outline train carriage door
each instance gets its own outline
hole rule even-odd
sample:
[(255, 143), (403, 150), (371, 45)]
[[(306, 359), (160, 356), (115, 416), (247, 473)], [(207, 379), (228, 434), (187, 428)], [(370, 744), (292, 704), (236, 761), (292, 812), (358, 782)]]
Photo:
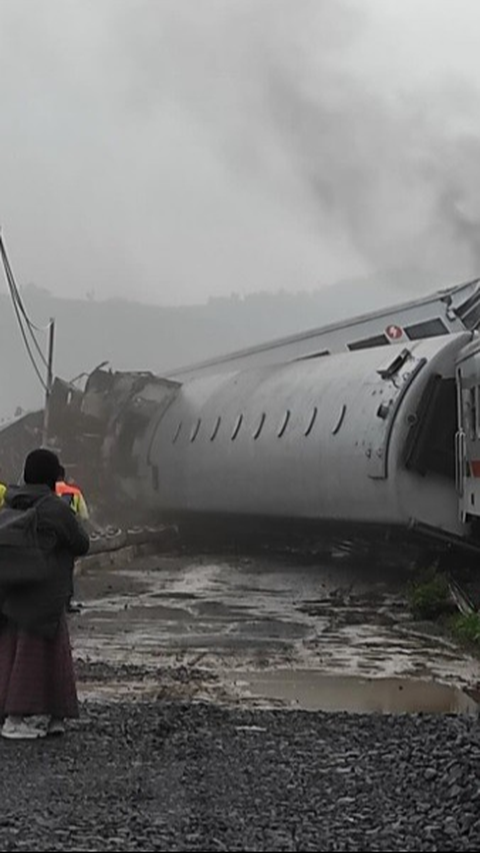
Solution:
[(457, 399), (458, 425), (455, 437), (455, 466), (456, 486), (459, 499), (460, 516), (462, 521), (466, 520), (468, 516), (480, 516), (480, 352), (474, 352), (459, 362), (457, 368)]

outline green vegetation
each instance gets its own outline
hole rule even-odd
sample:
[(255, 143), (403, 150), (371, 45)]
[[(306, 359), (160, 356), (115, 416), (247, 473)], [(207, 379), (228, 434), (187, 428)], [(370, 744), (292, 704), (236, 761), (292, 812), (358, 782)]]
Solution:
[(469, 646), (480, 648), (480, 615), (477, 611), (466, 615), (458, 613), (452, 616), (448, 621), (448, 627), (455, 639)]
[(426, 619), (436, 619), (452, 611), (452, 605), (447, 577), (442, 573), (438, 572), (435, 565), (419, 573), (415, 580), (410, 582), (407, 592), (410, 608), (415, 619), (419, 620)]
[(417, 620), (430, 620), (435, 621), (458, 642), (474, 651), (480, 651), (480, 612), (465, 614), (454, 612), (455, 606), (451, 596), (447, 576), (433, 565), (421, 571), (417, 575), (408, 585), (407, 594), (409, 604), (413, 617)]

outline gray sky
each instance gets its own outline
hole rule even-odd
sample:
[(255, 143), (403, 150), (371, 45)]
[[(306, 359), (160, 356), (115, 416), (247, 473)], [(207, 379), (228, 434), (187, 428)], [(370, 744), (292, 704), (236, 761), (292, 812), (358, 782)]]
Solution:
[(169, 304), (196, 302), (235, 291), (312, 289), (344, 278), (404, 267), (431, 273), (453, 282), (480, 273), (480, 117), (478, 43), (479, 9), (475, 0), (0, 0), (0, 219), (17, 278), (69, 296), (124, 297)]

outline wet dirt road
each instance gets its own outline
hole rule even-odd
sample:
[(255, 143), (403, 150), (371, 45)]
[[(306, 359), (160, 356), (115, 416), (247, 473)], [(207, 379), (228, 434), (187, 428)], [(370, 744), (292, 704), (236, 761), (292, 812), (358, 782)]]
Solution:
[[(89, 568), (77, 581), (77, 593), (86, 605), (83, 614), (71, 620), (82, 702), (80, 719), (69, 724), (66, 738), (2, 743), (0, 769), (0, 849), (15, 851), (291, 851), (478, 851), (480, 847), (480, 730), (471, 693), (479, 677), (479, 663), (440, 638), (424, 635), (411, 623), (403, 597), (404, 578), (386, 581), (384, 572), (337, 560), (327, 565), (290, 558), (235, 558), (230, 555), (203, 556), (171, 553), (142, 559), (111, 569)], [(434, 713), (375, 713), (371, 712), (429, 711)]]
[(85, 605), (83, 613), (72, 620), (75, 654), (79, 665), (81, 695), (88, 699), (151, 698), (211, 700), (224, 703), (287, 706), (316, 710), (464, 712), (476, 710), (477, 687), (480, 682), (480, 663), (443, 637), (422, 629), (410, 619), (405, 600), (405, 576), (387, 577), (381, 567), (359, 567), (350, 559), (337, 559), (328, 564), (292, 557), (234, 557), (230, 555), (190, 555), (173, 553), (136, 559), (123, 567), (87, 570), (77, 579), (77, 594)]

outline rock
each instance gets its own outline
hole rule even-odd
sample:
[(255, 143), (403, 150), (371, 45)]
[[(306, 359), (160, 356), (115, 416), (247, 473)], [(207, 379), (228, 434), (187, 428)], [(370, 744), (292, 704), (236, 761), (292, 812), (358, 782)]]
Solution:
[[(447, 850), (476, 851), (480, 849), (480, 824), (477, 793), (480, 789), (480, 764), (472, 760), (471, 746), (479, 739), (476, 723), (469, 718), (332, 714), (216, 707), (208, 705), (156, 701), (139, 703), (85, 704), (80, 719), (61, 742), (1, 744), (0, 794), (1, 798), (0, 849), (23, 850), (181, 851), (222, 850), (282, 851)], [(97, 667), (95, 674), (100, 682), (115, 678), (115, 667)], [(452, 741), (457, 751), (452, 759)]]

